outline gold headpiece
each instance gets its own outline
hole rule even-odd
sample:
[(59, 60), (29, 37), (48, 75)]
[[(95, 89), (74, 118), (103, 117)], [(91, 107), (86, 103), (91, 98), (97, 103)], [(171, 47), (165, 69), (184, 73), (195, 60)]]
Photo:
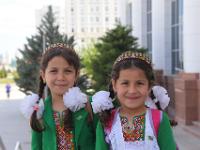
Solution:
[(46, 51), (50, 49), (59, 47), (60, 48), (70, 48), (70, 46), (66, 44), (62, 43), (54, 43), (56, 44), (51, 44), (44, 50)]
[(114, 65), (118, 64), (117, 63), (122, 61), (126, 59), (132, 58), (135, 59), (133, 58), (138, 59), (139, 59), (144, 61), (150, 65), (151, 65), (151, 60), (150, 59), (146, 54), (139, 52), (137, 52), (127, 51), (123, 53), (115, 60)]

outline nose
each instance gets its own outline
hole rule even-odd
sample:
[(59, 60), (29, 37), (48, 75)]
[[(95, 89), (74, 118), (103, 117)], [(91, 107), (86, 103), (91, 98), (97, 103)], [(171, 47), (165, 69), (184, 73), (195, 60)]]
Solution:
[(128, 91), (130, 92), (128, 93), (133, 93), (137, 92), (137, 88), (135, 84), (130, 84), (129, 87)]
[(59, 72), (57, 76), (57, 79), (60, 80), (64, 80), (64, 73), (63, 72)]

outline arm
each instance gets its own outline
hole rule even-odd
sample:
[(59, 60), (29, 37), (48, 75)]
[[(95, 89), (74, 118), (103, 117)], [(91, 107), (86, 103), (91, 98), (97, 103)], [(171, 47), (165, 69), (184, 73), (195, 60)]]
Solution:
[(32, 130), (32, 134), (31, 149), (34, 150), (42, 150), (42, 133), (37, 132)]
[(173, 134), (170, 124), (169, 119), (165, 112), (163, 112), (163, 117), (161, 122), (160, 125), (158, 133), (158, 142), (160, 149), (161, 150), (176, 150), (176, 145)]

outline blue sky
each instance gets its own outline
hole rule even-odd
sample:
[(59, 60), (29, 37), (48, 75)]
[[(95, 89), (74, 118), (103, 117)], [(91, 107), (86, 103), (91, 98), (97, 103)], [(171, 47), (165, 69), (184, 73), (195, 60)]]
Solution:
[(41, 8), (45, 4), (50, 4), (56, 1), (57, 0), (0, 0), (0, 54), (10, 53), (8, 54), (14, 57), (17, 53), (17, 49), (22, 48), (23, 48), (23, 46), (26, 42), (26, 37), (30, 37), (31, 35), (35, 34), (36, 30), (35, 23), (35, 10)]

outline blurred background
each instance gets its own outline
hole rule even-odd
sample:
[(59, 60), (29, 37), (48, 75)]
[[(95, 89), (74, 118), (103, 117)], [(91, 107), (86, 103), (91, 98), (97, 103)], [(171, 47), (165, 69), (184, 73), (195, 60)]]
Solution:
[(20, 104), (24, 97), (32, 92), (37, 93), (39, 73), (39, 61), (43, 52), (50, 43), (63, 42), (74, 48), (81, 58), (81, 72), (78, 84), (83, 91), (90, 95), (99, 90), (106, 90), (109, 82), (110, 72), (113, 63), (117, 56), (126, 50), (137, 51), (142, 51), (149, 54), (152, 60), (154, 71), (155, 69), (156, 84), (162, 85), (166, 88), (171, 99), (170, 103), (166, 111), (172, 119), (178, 120), (178, 125), (173, 129), (176, 140), (180, 150), (196, 150), (200, 149), (200, 63), (200, 20), (196, 18), (200, 15), (200, 0), (36, 0), (32, 1), (20, 0), (0, 0), (0, 88), (0, 150), (16, 150), (21, 149), (26, 150), (30, 150), (30, 143), (31, 133), (28, 120), (23, 117), (19, 110)]

